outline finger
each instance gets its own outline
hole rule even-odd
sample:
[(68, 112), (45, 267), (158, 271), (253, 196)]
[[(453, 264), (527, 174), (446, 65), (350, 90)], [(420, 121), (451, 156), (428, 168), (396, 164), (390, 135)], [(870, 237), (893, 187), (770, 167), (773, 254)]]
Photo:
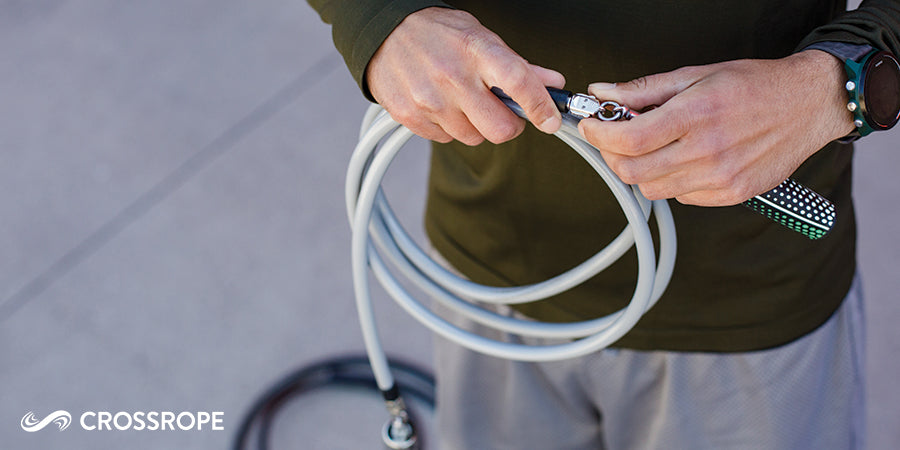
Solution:
[(432, 122), (426, 122), (422, 121), (414, 125), (406, 125), (408, 129), (418, 136), (433, 141), (441, 143), (448, 143), (452, 141), (453, 137), (445, 131), (438, 125)]
[(388, 97), (382, 105), (388, 112), (394, 120), (406, 127), (415, 134), (426, 139), (438, 142), (445, 143), (452, 141), (453, 137), (444, 130), (433, 117), (434, 113), (425, 113), (414, 102), (399, 96)]
[(639, 184), (640, 188), (648, 199), (674, 198), (683, 203), (701, 206), (728, 206), (737, 204), (753, 196), (753, 192), (758, 192), (753, 179), (741, 175), (733, 169), (723, 169), (712, 164), (691, 165), (685, 169), (652, 181)]
[(660, 149), (684, 136), (690, 131), (692, 123), (691, 112), (675, 104), (667, 104), (661, 107), (640, 115), (628, 121), (606, 122), (595, 119), (585, 119), (580, 121), (578, 128), (583, 137), (600, 150), (606, 152), (629, 156), (643, 155)]
[(695, 177), (690, 176), (688, 172), (684, 171), (680, 171), (652, 181), (639, 183), (638, 186), (644, 196), (650, 200), (658, 200), (663, 199), (676, 198), (687, 195), (693, 192), (704, 191), (707, 186), (702, 183), (698, 183)]
[(518, 136), (525, 129), (525, 122), (513, 113), (510, 109), (488, 90), (484, 89), (478, 95), (464, 97), (461, 101), (461, 107), (469, 121), (485, 139), (495, 144), (506, 142)]
[(467, 145), (472, 146), (478, 145), (484, 141), (484, 136), (478, 130), (469, 120), (463, 112), (459, 110), (454, 110), (442, 116), (437, 122), (444, 131), (455, 139)]
[(731, 206), (744, 202), (726, 191), (716, 190), (702, 190), (700, 191), (694, 191), (686, 194), (675, 196), (676, 201), (683, 204), (690, 205), (708, 207)]
[(614, 153), (601, 151), (601, 155), (616, 175), (625, 183), (634, 185), (649, 182), (670, 176), (690, 167), (698, 159), (691, 150), (680, 141), (675, 141), (654, 152), (638, 156), (624, 156)]
[(688, 170), (684, 170), (675, 172), (666, 176), (650, 181), (635, 184), (639, 187), (642, 194), (649, 200), (657, 200), (675, 198), (680, 198), (691, 195), (696, 192), (714, 192), (710, 185), (698, 177), (695, 171)]
[(533, 64), (529, 64), (531, 68), (540, 79), (544, 86), (547, 86), (562, 89), (565, 85), (566, 81), (564, 75), (554, 70), (546, 68)]
[(529, 120), (540, 130), (546, 133), (555, 133), (561, 125), (561, 114), (557, 109), (546, 88), (545, 84), (528, 63), (510, 51), (501, 57), (490, 62), (488, 67), (484, 70), (484, 81), (487, 87), (497, 86), (501, 89), (522, 107)]
[(652, 105), (660, 106), (680, 92), (682, 92), (704, 76), (710, 70), (701, 66), (697, 67), (686, 67), (670, 72), (645, 76), (627, 82), (614, 84), (602, 82), (589, 85), (588, 90), (590, 94), (605, 100), (611, 100), (627, 105), (634, 110), (640, 110)]

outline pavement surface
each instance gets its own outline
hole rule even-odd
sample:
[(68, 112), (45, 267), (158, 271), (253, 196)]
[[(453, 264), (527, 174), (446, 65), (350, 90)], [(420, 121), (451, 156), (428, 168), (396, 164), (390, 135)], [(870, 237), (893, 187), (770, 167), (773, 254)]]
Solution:
[[(9, 0), (0, 3), (0, 246), (0, 444), (3, 449), (219, 449), (229, 447), (241, 417), (257, 395), (290, 371), (322, 358), (361, 351), (349, 273), (349, 233), (342, 204), (343, 174), (366, 105), (331, 44), (330, 30), (305, 3), (292, 0), (148, 2)], [(872, 449), (893, 449), (900, 440), (900, 330), (896, 325), (900, 316), (900, 209), (894, 199), (900, 191), (900, 130), (866, 138), (859, 146), (855, 183), (860, 232), (860, 256), (868, 315), (868, 435)], [(272, 448), (337, 449), (379, 448), (378, 433), (384, 417), (379, 400), (356, 391), (323, 391), (288, 403), (273, 424)], [(221, 412), (223, 430), (161, 431), (86, 431), (78, 424), (82, 412)], [(418, 230), (424, 198), (427, 148), (419, 140), (395, 162), (387, 190), (405, 223)], [(375, 300), (387, 350), (429, 367), (430, 334), (380, 295)], [(71, 411), (74, 423), (62, 433), (52, 427), (29, 434), (19, 424), (29, 411), (39, 420), (58, 410)]]

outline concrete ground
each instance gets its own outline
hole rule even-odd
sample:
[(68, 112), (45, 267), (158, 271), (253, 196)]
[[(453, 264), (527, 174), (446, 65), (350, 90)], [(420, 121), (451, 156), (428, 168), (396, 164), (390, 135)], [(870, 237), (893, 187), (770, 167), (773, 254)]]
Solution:
[[(290, 370), (330, 355), (361, 351), (362, 344), (356, 323), (349, 274), (349, 236), (342, 205), (343, 174), (365, 104), (331, 44), (329, 29), (305, 3), (292, 0), (147, 2), (11, 0), (0, 3), (0, 206), (0, 418), (0, 447), (7, 449), (187, 448), (217, 449), (229, 446), (241, 416), (256, 395)], [(872, 449), (897, 448), (900, 418), (900, 328), (900, 295), (900, 210), (895, 199), (900, 190), (900, 131), (871, 136), (858, 146), (856, 189), (860, 228), (860, 253), (868, 311), (868, 434)], [(378, 448), (378, 431), (384, 416), (376, 398), (337, 390), (318, 393), (289, 404), (275, 423), (272, 448)], [(77, 422), (83, 411), (223, 412), (225, 431), (84, 431)], [(388, 191), (408, 224), (419, 224), (427, 154), (421, 141), (398, 160)], [(380, 296), (377, 306), (388, 351), (428, 365), (429, 333)], [(28, 411), (42, 419), (55, 410), (70, 411), (76, 423), (62, 433), (52, 428), (33, 433), (23, 431), (19, 423)]]

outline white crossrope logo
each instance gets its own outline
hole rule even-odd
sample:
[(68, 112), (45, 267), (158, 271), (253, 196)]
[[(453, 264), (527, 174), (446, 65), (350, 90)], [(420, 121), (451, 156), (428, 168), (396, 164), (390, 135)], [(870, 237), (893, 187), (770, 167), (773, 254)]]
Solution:
[(20, 423), (23, 430), (30, 432), (35, 432), (40, 430), (52, 423), (58, 424), (59, 431), (65, 430), (70, 424), (72, 419), (70, 413), (64, 410), (58, 410), (45, 417), (42, 421), (37, 419), (32, 411), (30, 411), (22, 418)]

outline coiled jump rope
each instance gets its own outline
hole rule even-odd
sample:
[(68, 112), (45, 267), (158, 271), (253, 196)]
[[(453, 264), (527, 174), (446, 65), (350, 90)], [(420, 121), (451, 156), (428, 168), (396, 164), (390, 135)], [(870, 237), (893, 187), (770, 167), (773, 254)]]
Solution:
[[(352, 230), (352, 270), (359, 317), (367, 351), (378, 387), (382, 392), (392, 417), (381, 434), (390, 448), (411, 448), (416, 440), (379, 339), (371, 302), (368, 280), (369, 267), (384, 288), (402, 308), (437, 334), (473, 350), (497, 357), (525, 361), (546, 361), (577, 357), (602, 349), (622, 337), (661, 296), (672, 274), (676, 252), (674, 223), (666, 201), (649, 202), (637, 189), (622, 183), (605, 163), (596, 149), (581, 138), (577, 130), (578, 117), (563, 114), (563, 125), (555, 135), (572, 147), (606, 182), (623, 209), (629, 224), (607, 247), (569, 271), (541, 283), (516, 287), (494, 287), (480, 285), (459, 277), (432, 260), (409, 236), (395, 216), (380, 186), (391, 161), (413, 134), (395, 121), (379, 105), (372, 105), (367, 112), (362, 123), (359, 142), (349, 164), (345, 189), (347, 210)], [(634, 245), (638, 250), (638, 280), (629, 306), (609, 316), (577, 323), (543, 323), (516, 319), (499, 314), (473, 303), (516, 304), (539, 300), (567, 290), (589, 279), (613, 263)], [(430, 310), (404, 289), (394, 272), (401, 275), (434, 300), (473, 321), (513, 334), (532, 337), (574, 339), (565, 343), (537, 346), (495, 341), (456, 327)], [(647, 220), (652, 209), (660, 234), (659, 263)], [(505, 101), (519, 116), (524, 117), (522, 109), (511, 101)]]

